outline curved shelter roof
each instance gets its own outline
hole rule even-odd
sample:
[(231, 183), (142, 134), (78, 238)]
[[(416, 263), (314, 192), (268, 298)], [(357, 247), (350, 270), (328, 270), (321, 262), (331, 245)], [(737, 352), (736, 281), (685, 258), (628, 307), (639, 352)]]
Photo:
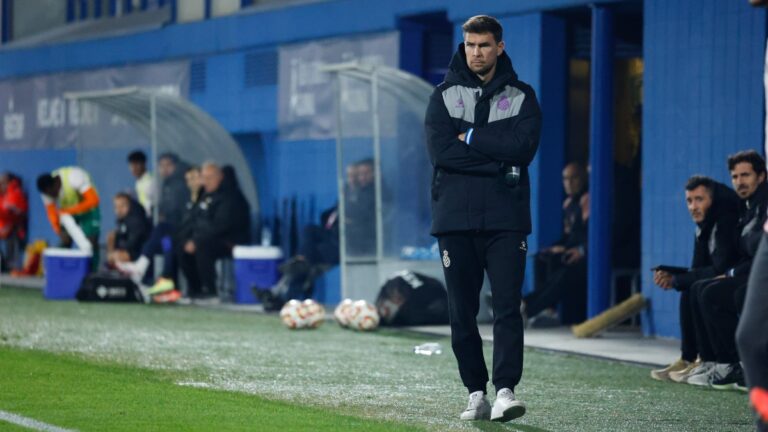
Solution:
[[(213, 118), (194, 104), (178, 96), (156, 92), (137, 87), (128, 87), (103, 91), (66, 93), (65, 97), (91, 103), (126, 120), (155, 144), (156, 156), (165, 152), (173, 152), (182, 159), (198, 163), (208, 160), (213, 160), (223, 165), (232, 165), (236, 172), (240, 186), (254, 213), (259, 213), (257, 190), (251, 171), (238, 145), (227, 131)], [(154, 115), (151, 107), (154, 99)]]

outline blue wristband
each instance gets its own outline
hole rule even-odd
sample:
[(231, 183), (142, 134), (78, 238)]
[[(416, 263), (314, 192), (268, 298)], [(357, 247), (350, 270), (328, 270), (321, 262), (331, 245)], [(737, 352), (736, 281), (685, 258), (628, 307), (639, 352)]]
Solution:
[(468, 146), (470, 143), (471, 139), (474, 129), (472, 128), (470, 128), (467, 132), (465, 136), (465, 142)]

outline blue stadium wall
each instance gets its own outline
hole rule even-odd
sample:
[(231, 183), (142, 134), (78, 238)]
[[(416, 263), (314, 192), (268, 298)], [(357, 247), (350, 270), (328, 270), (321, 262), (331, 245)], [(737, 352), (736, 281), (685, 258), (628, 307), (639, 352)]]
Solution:
[(730, 186), (726, 162), (727, 155), (747, 148), (762, 149), (764, 120), (763, 91), (762, 81), (766, 35), (766, 15), (764, 10), (750, 7), (746, 1), (698, 0), (646, 0), (644, 7), (644, 52), (645, 62), (643, 122), (642, 245), (643, 293), (651, 300), (651, 306), (644, 320), (644, 331), (649, 334), (679, 338), (678, 302), (679, 293), (663, 291), (653, 286), (650, 267), (661, 264), (688, 266), (691, 261), (695, 228), (685, 207), (683, 187), (688, 177), (697, 173), (708, 175)]
[[(460, 23), (477, 12), (497, 15), (505, 26), (507, 49), (521, 78), (535, 87), (546, 118), (539, 155), (531, 166), (534, 232), (529, 240), (533, 250), (554, 240), (559, 234), (559, 205), (562, 198), (559, 173), (564, 161), (566, 84), (560, 72), (568, 65), (565, 53), (565, 22), (551, 11), (595, 3), (622, 3), (617, 1), (538, 0), (499, 1), (425, 0), (416, 2), (340, 0), (170, 26), (132, 35), (44, 47), (0, 52), (0, 80), (25, 76), (181, 59), (189, 60), (203, 70), (202, 79), (190, 88), (190, 98), (224, 125), (236, 137), (253, 170), (258, 185), (263, 215), (269, 217), (276, 201), (296, 196), (301, 202), (312, 202), (316, 213), (336, 202), (334, 144), (330, 141), (280, 141), (277, 131), (277, 49), (280, 45), (324, 38), (397, 30), (399, 18), (442, 11), (455, 26), (454, 37), (460, 39)], [(727, 181), (723, 160), (727, 154), (741, 148), (759, 147), (763, 122), (761, 77), (766, 24), (764, 12), (753, 10), (743, 1), (645, 0), (644, 7), (645, 104), (643, 122), (643, 270), (659, 263), (686, 264), (690, 259), (693, 228), (684, 208), (680, 191), (685, 179), (694, 172), (702, 172)], [(650, 272), (643, 273), (643, 292), (652, 301), (643, 323), (646, 335), (679, 336), (675, 293), (663, 293), (651, 286)], [(40, 171), (76, 161), (74, 152), (62, 151), (17, 152), (0, 150), (0, 169), (13, 167), (30, 183)], [(39, 198), (32, 197), (32, 237), (52, 238)], [(246, 56), (256, 56), (265, 67), (260, 74), (246, 78)]]

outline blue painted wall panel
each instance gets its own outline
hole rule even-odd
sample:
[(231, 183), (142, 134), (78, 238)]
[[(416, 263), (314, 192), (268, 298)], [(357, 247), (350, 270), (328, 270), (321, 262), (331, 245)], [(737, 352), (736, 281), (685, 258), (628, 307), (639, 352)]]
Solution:
[(643, 248), (642, 252), (643, 292), (652, 302), (644, 321), (644, 332), (679, 338), (678, 293), (664, 292), (652, 284), (652, 274), (646, 270), (657, 264), (690, 265), (692, 253), (694, 226), (685, 208), (683, 186), (689, 176), (701, 172), (729, 185), (726, 161), (727, 155), (746, 148), (761, 148), (763, 133), (763, 105), (762, 73), (766, 26), (765, 11), (748, 7), (747, 2), (646, 0), (644, 4), (645, 100), (643, 119)]

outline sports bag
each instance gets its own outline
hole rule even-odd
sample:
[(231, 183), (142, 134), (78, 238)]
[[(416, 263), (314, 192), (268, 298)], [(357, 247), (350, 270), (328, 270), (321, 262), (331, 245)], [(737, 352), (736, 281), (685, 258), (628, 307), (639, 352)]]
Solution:
[(107, 271), (105, 272), (95, 272), (85, 277), (76, 295), (77, 300), (82, 301), (115, 302), (144, 302), (144, 297), (138, 286), (130, 279), (118, 273)]
[(436, 279), (411, 271), (400, 271), (383, 285), (376, 300), (376, 306), (380, 316), (380, 325), (391, 326), (408, 326), (448, 324), (448, 303), (446, 290), (441, 282)]

